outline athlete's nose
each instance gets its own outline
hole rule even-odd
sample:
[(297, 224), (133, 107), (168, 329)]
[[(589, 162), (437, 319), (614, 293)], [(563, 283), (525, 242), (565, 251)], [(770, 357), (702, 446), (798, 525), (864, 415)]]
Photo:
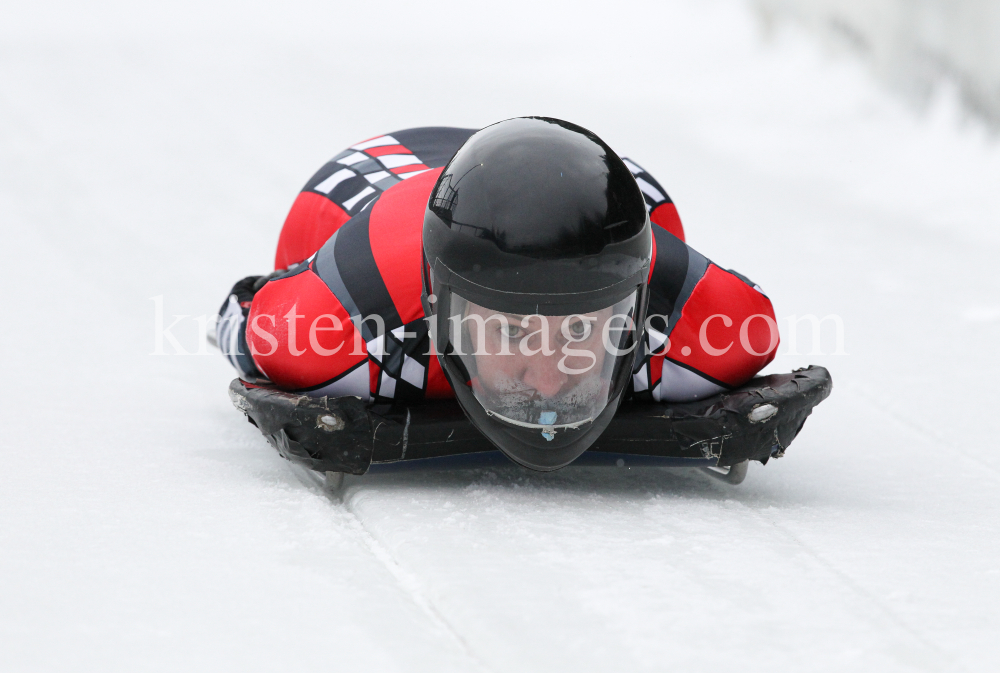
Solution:
[(523, 383), (531, 387), (542, 396), (548, 398), (556, 396), (562, 389), (568, 380), (569, 376), (560, 370), (558, 364), (561, 359), (557, 356), (550, 356), (538, 355), (532, 358), (522, 378)]

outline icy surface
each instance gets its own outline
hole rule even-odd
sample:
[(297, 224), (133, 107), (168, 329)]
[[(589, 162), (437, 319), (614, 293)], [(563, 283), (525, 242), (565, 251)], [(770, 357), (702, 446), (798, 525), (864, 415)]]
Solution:
[[(921, 118), (873, 85), (860, 64), (830, 58), (794, 32), (764, 44), (746, 6), (715, 1), (571, 4), (357, 3), (345, 10), (332, 3), (66, 3), (8, 3), (0, 12), (0, 258), (3, 308), (0, 342), (5, 379), (0, 405), (0, 670), (507, 671), (669, 670), (982, 671), (1000, 667), (1000, 451), (994, 434), (1000, 342), (1000, 149), (979, 128), (961, 125), (948, 97)], [(232, 372), (216, 354), (153, 355), (155, 296), (168, 316), (212, 314), (236, 278), (269, 270), (280, 225), (298, 189), (316, 168), (346, 145), (383, 132), (419, 125), (479, 126), (521, 113), (559, 116), (591, 128), (657, 176), (676, 201), (696, 249), (754, 279), (773, 298), (778, 315), (841, 315), (847, 354), (834, 354), (833, 322), (824, 323), (823, 355), (789, 354), (787, 337), (774, 371), (815, 363), (830, 367), (836, 386), (784, 459), (752, 468), (740, 488), (676, 469), (573, 469), (542, 476), (507, 465), (460, 470), (396, 470), (345, 480), (339, 501), (302, 481), (231, 406), (225, 391)], [(172, 330), (182, 348), (198, 351), (197, 321), (187, 316)], [(797, 351), (809, 353), (811, 333), (803, 326)]]

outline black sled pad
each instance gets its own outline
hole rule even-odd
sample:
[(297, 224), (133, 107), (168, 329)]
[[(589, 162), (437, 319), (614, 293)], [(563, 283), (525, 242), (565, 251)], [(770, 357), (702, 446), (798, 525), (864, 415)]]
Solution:
[[(455, 401), (427, 402), (415, 405), (370, 405), (356, 397), (314, 398), (236, 379), (229, 385), (230, 400), (285, 458), (317, 471), (364, 474), (372, 464), (494, 451), (494, 447), (473, 427)], [(620, 454), (653, 458), (689, 459), (691, 465), (733, 466), (751, 459), (765, 463), (772, 457), (782, 456), (815, 406), (831, 394), (832, 380), (824, 367), (813, 366), (790, 373), (754, 378), (743, 387), (692, 403), (624, 402), (599, 440), (580, 458), (589, 463), (615, 463), (605, 459)]]

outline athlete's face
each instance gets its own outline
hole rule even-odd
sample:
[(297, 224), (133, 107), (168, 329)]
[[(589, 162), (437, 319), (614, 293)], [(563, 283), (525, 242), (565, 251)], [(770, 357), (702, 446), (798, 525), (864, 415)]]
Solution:
[(607, 382), (602, 380), (605, 358), (610, 357), (603, 345), (604, 326), (612, 316), (612, 308), (597, 312), (566, 316), (518, 315), (498, 312), (469, 302), (466, 314), (470, 348), (474, 354), (477, 378), (473, 385), (492, 396), (521, 398), (527, 401), (563, 402), (575, 407), (586, 398), (606, 393)]

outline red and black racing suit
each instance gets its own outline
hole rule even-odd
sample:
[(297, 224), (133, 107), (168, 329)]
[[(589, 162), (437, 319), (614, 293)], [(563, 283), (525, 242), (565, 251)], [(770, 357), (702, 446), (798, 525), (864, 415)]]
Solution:
[[(308, 181), (291, 208), (280, 235), (275, 263), (278, 272), (251, 299), (234, 292), (221, 309), (217, 336), (221, 348), (244, 379), (264, 375), (280, 388), (316, 396), (358, 396), (365, 400), (417, 402), (424, 399), (454, 397), (431, 346), (421, 301), (422, 225), (429, 194), (444, 165), (475, 130), (437, 127), (402, 130), (361, 142), (335, 156)], [(744, 383), (772, 360), (779, 341), (771, 301), (743, 275), (719, 267), (684, 243), (684, 233), (675, 205), (654, 178), (634, 162), (624, 159), (643, 193), (653, 226), (653, 259), (649, 280), (649, 329), (634, 371), (632, 391), (636, 397), (668, 402), (699, 399)], [(381, 316), (386, 334), (377, 335), (372, 315)]]

